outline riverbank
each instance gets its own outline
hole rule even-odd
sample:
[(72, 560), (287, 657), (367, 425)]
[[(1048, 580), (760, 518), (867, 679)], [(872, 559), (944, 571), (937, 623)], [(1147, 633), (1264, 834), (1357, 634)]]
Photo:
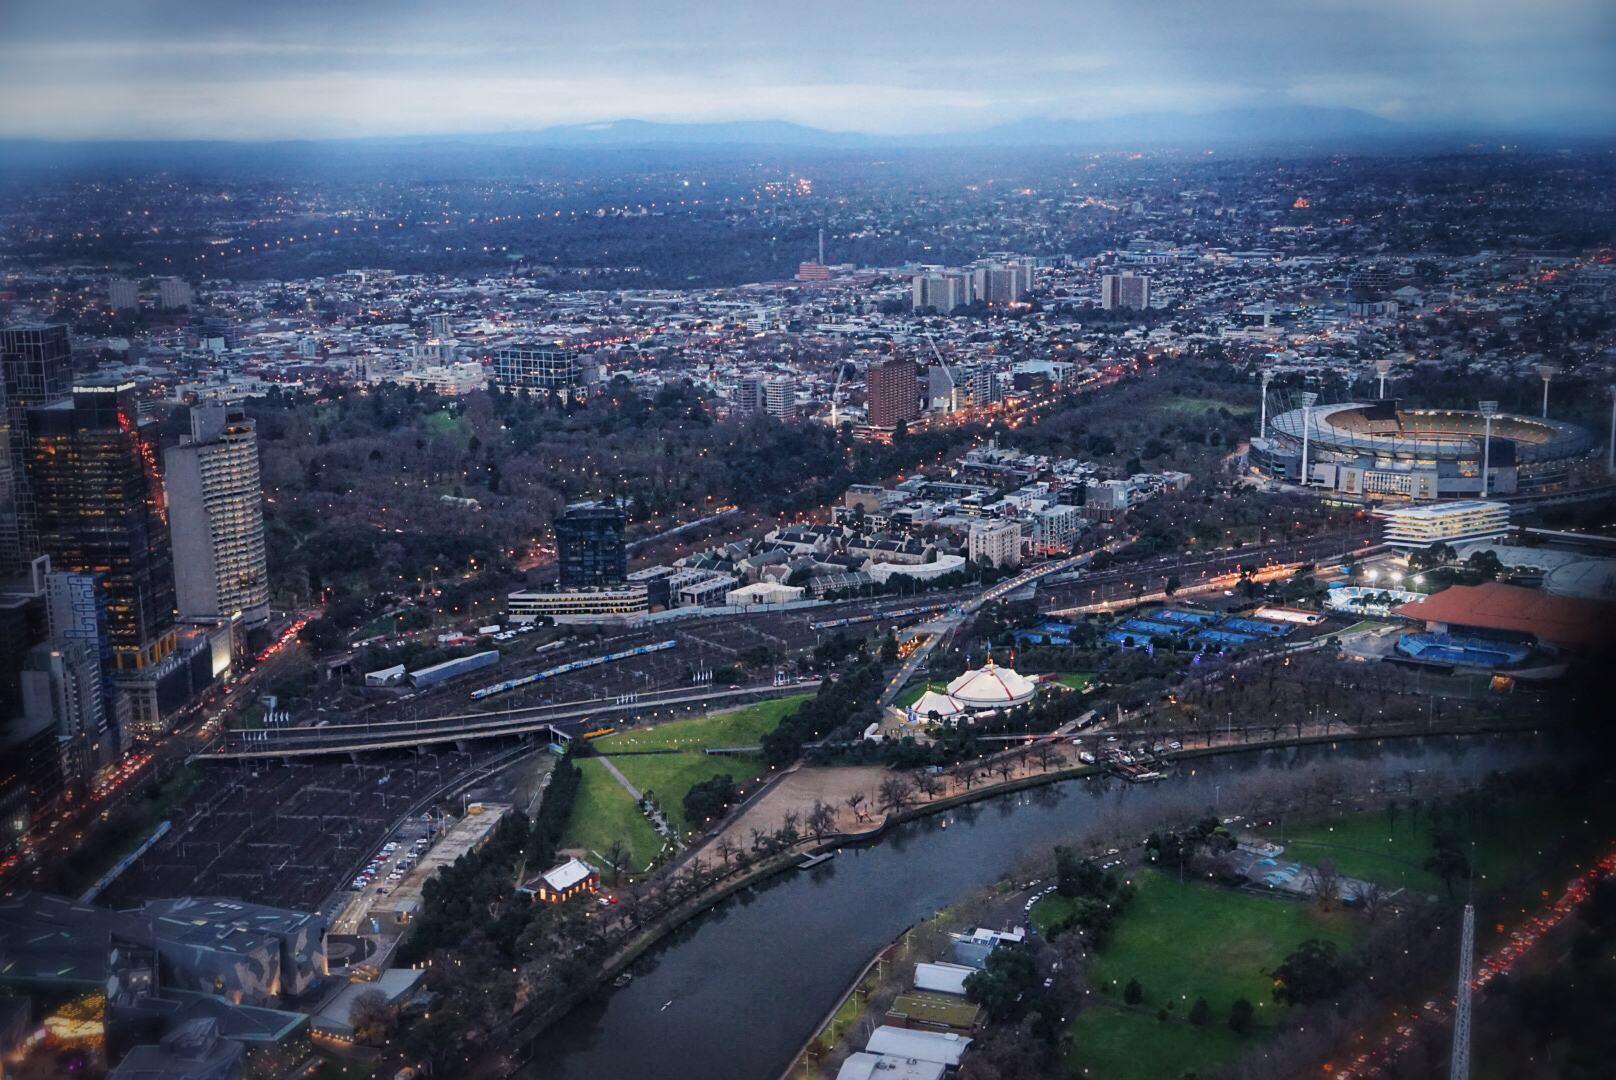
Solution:
[[(528, 1043), (580, 1002), (595, 1001), (591, 1009), (604, 1009), (626, 993), (633, 997), (640, 992), (642, 979), (637, 978), (631, 990), (600, 998), (599, 993), (620, 972), (702, 914), (749, 889), (758, 889), (792, 869), (809, 853), (878, 848), (877, 842), (896, 826), (1017, 792), (1097, 775), (1095, 766), (1079, 766), (1014, 778), (891, 811), (869, 830), (805, 839), (753, 865), (731, 868), (728, 873), (704, 883), (701, 892), (684, 896), (638, 929), (606, 959), (594, 978), (569, 999), (520, 1025), (515, 1044)], [(1176, 752), (1175, 759), (1208, 759), (1292, 748), (1306, 753), (1321, 745), (1333, 743), (1351, 745), (1377, 742), (1401, 742), (1433, 736), (1455, 738), (1518, 733), (1526, 737), (1539, 732), (1544, 725), (1488, 725), (1437, 730), (1380, 728), (1372, 732), (1323, 735), (1218, 745)], [(834, 877), (843, 858), (826, 863), (826, 870)], [(1172, 781), (1147, 788), (1172, 789)], [(517, 1070), (512, 1068), (487, 1075), (509, 1075)], [(1014, 857), (1008, 850), (997, 858)], [(548, 1070), (537, 1075), (562, 1075)], [(839, 986), (847, 986), (845, 973)]]

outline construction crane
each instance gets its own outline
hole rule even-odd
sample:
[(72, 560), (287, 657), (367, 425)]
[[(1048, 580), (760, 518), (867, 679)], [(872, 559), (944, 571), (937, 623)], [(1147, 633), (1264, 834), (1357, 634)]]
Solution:
[(957, 407), (957, 401), (958, 391), (957, 382), (952, 372), (946, 363), (929, 329), (922, 329), (939, 364), (949, 379), (950, 385), (950, 411)]
[(839, 410), (838, 401), (840, 387), (845, 376), (847, 361), (838, 361), (837, 377), (831, 397), (831, 426), (834, 432), (839, 431)]

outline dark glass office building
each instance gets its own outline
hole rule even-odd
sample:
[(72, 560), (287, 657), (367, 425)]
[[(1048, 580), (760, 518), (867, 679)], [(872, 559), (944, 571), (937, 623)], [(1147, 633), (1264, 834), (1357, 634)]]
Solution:
[(70, 395), (73, 378), (71, 345), (66, 325), (21, 324), (0, 328), (0, 380), (4, 384), (5, 408), (1, 421), (0, 442), (5, 452), (0, 464), (0, 573), (16, 573), (37, 552), (34, 503), (26, 470), (27, 441), (27, 410), (61, 401)]
[(153, 450), (138, 430), (134, 385), (75, 387), (69, 400), (27, 411), (28, 473), (34, 495), (39, 549), (51, 557), (53, 569), (101, 574), (115, 670), (134, 671), (159, 662), (175, 645), (175, 587), (172, 555)]
[(619, 585), (626, 581), (625, 514), (621, 507), (612, 502), (586, 502), (568, 505), (554, 523), (557, 540), (561, 588), (592, 588)]

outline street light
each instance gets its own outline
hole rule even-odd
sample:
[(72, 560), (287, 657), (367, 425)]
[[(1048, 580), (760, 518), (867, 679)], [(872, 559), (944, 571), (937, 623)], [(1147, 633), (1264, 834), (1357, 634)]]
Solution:
[(1492, 420), (1498, 413), (1498, 401), (1481, 401), (1478, 406), (1484, 417), (1484, 452), (1482, 482), (1482, 498), (1485, 499), (1489, 493), (1490, 449), (1490, 428)]

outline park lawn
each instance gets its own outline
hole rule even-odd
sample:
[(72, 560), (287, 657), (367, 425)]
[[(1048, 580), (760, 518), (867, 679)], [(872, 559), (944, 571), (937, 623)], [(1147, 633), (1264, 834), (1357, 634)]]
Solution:
[(1061, 672), (1057, 677), (1057, 681), (1062, 685), (1077, 690), (1082, 690), (1094, 679), (1096, 672)]
[(595, 740), (593, 745), (597, 752), (610, 756), (617, 752), (672, 749), (702, 750), (709, 747), (754, 746), (759, 744), (762, 736), (776, 727), (784, 716), (792, 712), (811, 695), (805, 694), (761, 702), (731, 711), (665, 723), (648, 728), (623, 732)]
[(346, 1060), (320, 1053), (316, 1053), (319, 1062), (317, 1070), (309, 1075), (311, 1080), (363, 1080), (375, 1074), (376, 1064), (367, 1062)]
[(575, 761), (582, 774), (574, 809), (561, 841), (562, 848), (577, 848), (586, 851), (586, 861), (598, 862), (614, 840), (622, 840), (630, 848), (634, 870), (642, 871), (661, 850), (665, 842), (619, 782), (606, 769), (600, 759), (580, 758)]
[[(1346, 876), (1375, 881), (1388, 888), (1404, 887), (1439, 896), (1447, 894), (1444, 882), (1422, 868), (1431, 851), (1429, 827), (1424, 815), (1414, 824), (1405, 809), (1392, 827), (1383, 811), (1358, 814), (1285, 832), (1286, 858), (1308, 864), (1326, 856), (1334, 860), (1339, 871)], [(1585, 828), (1575, 807), (1561, 799), (1516, 803), (1500, 822), (1483, 830), (1474, 853), (1478, 880), (1508, 880), (1564, 835), (1579, 835)]]
[(1313, 907), (1282, 900), (1233, 892), (1140, 869), (1132, 875), (1139, 894), (1131, 908), (1119, 922), (1104, 950), (1096, 955), (1091, 969), (1094, 986), (1110, 985), (1117, 1001), (1130, 979), (1138, 978), (1152, 1010), (1174, 1000), (1181, 1014), (1199, 997), (1206, 998), (1215, 1016), (1225, 1016), (1231, 1003), (1242, 996), (1253, 1003), (1258, 1022), (1269, 1022), (1277, 1007), (1272, 999), (1272, 979), (1263, 973), (1275, 969), (1304, 939), (1319, 938), (1332, 941), (1345, 950), (1352, 946), (1351, 918), (1343, 914), (1321, 915)]
[(461, 414), (448, 410), (440, 410), (427, 417), (428, 428), (434, 434), (459, 434), (465, 432), (469, 426), (468, 422)]
[(1069, 1073), (1095, 1080), (1158, 1080), (1181, 1077), (1189, 1071), (1205, 1076), (1214, 1068), (1239, 1056), (1251, 1046), (1253, 1038), (1238, 1036), (1227, 1027), (1227, 1008), (1213, 1005), (1208, 1022), (1199, 1028), (1183, 1019), (1187, 1008), (1183, 1002), (1165, 1023), (1155, 1018), (1156, 1005), (1147, 1014), (1108, 1004), (1087, 1008), (1069, 1025), (1072, 1041), (1065, 1060)]
[(745, 786), (769, 770), (760, 754), (709, 755), (699, 752), (688, 752), (613, 756), (613, 764), (642, 792), (652, 792), (671, 824), (688, 831), (702, 823), (691, 823), (684, 818), (683, 801), (690, 788), (719, 774), (729, 774), (738, 785)]
[(929, 684), (923, 683), (908, 688), (895, 698), (893, 703), (895, 707), (906, 709), (920, 699), (928, 690), (934, 688)]
[(1200, 418), (1209, 408), (1215, 411), (1220, 408), (1225, 408), (1237, 416), (1251, 410), (1254, 406), (1220, 398), (1164, 396), (1149, 404), (1149, 411), (1154, 414), (1168, 416), (1175, 419)]

